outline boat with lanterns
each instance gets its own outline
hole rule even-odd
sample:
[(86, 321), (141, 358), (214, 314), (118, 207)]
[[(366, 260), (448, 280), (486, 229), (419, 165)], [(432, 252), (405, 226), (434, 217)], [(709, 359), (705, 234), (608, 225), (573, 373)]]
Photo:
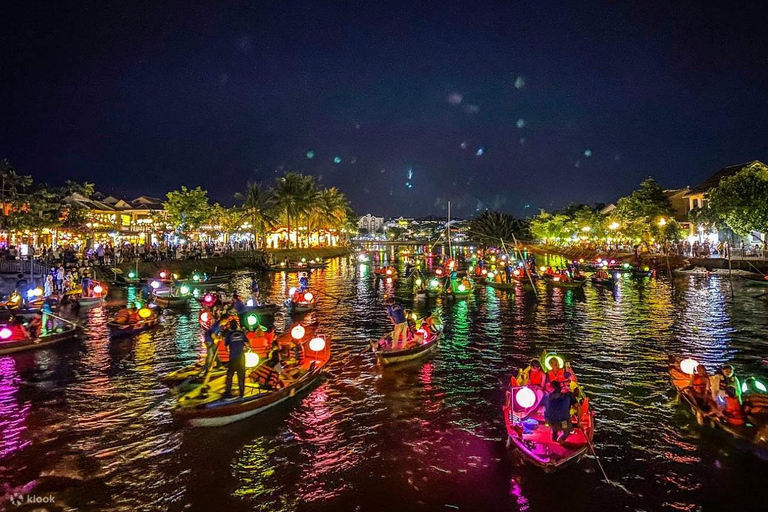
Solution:
[(384, 267), (379, 267), (374, 270), (373, 275), (375, 279), (389, 279), (393, 280), (398, 278), (398, 272), (396, 268), (392, 266), (386, 266)]
[(4, 355), (24, 351), (50, 347), (61, 342), (75, 338), (81, 331), (80, 326), (61, 318), (55, 316), (52, 322), (56, 325), (49, 330), (39, 326), (40, 333), (31, 334), (32, 327), (29, 322), (24, 324), (19, 316), (13, 316), (8, 323), (0, 324), (0, 355)]
[(328, 263), (319, 259), (314, 259), (307, 261), (304, 257), (301, 261), (296, 262), (284, 261), (277, 264), (261, 268), (263, 272), (291, 272), (289, 273), (301, 272), (309, 270), (318, 270), (327, 268)]
[(310, 289), (297, 289), (292, 291), (288, 304), (293, 312), (300, 313), (312, 311), (316, 308), (318, 297), (317, 292)]
[(92, 281), (92, 285), (85, 292), (79, 287), (65, 293), (74, 297), (79, 304), (81, 309), (89, 309), (95, 307), (101, 306), (104, 302), (108, 292), (106, 284), (96, 281)]
[(590, 278), (592, 284), (596, 286), (609, 287), (614, 287), (616, 280), (614, 276), (604, 270), (600, 269), (595, 272)]
[(128, 310), (122, 310), (113, 318), (106, 323), (112, 337), (128, 336), (148, 330), (156, 326), (160, 323), (160, 317), (149, 308), (143, 307), (136, 311), (135, 316)]
[(445, 296), (450, 298), (463, 299), (469, 297), (474, 289), (474, 285), (471, 279), (467, 276), (456, 279), (450, 279), (448, 285), (445, 289)]
[(729, 414), (723, 403), (725, 399), (718, 396), (717, 401), (713, 401), (709, 389), (705, 395), (697, 394), (693, 387), (693, 377), (696, 373), (700, 363), (691, 357), (680, 360), (674, 360), (667, 370), (670, 380), (678, 395), (680, 402), (686, 405), (694, 415), (699, 425), (704, 425), (722, 432), (727, 435), (740, 446), (754, 453), (760, 458), (768, 460), (768, 386), (762, 378), (750, 377), (736, 383), (737, 391), (741, 409), (738, 415)]
[[(522, 456), (527, 461), (549, 473), (566, 466), (577, 462), (586, 454), (591, 445), (594, 434), (594, 412), (590, 406), (590, 402), (579, 385), (574, 380), (570, 381), (570, 390), (579, 402), (579, 406), (570, 418), (572, 426), (559, 442), (552, 439), (552, 429), (545, 418), (545, 402), (546, 390), (539, 386), (530, 384), (526, 372), (521, 372), (514, 381), (516, 385), (510, 386), (506, 391), (504, 404), (502, 408), (508, 437), (507, 446), (513, 446)], [(552, 370), (551, 359), (557, 359), (561, 369), (565, 367), (564, 357), (554, 352), (544, 352), (539, 359), (543, 369)], [(577, 417), (580, 409), (581, 415)]]
[(156, 293), (153, 294), (153, 301), (159, 308), (182, 308), (187, 306), (190, 298), (188, 288), (186, 293), (183, 292), (186, 286), (185, 284), (180, 288), (181, 294), (163, 293), (160, 294)]
[(433, 315), (423, 319), (416, 319), (413, 329), (409, 328), (407, 334), (407, 341), (402, 348), (394, 349), (392, 345), (392, 331), (376, 341), (371, 341), (371, 347), (379, 362), (383, 365), (390, 365), (414, 360), (426, 356), (436, 349), (442, 336), (443, 326), (439, 316)]
[(226, 386), (226, 375), (213, 378), (181, 397), (172, 412), (175, 418), (195, 426), (222, 426), (251, 417), (293, 398), (298, 394), (314, 386), (321, 378), (323, 369), (330, 359), (330, 347), (328, 338), (319, 334), (306, 332), (301, 324), (291, 328), (292, 347), (295, 355), (287, 361), (280, 372), (269, 367), (268, 363), (255, 352), (246, 352), (246, 379), (244, 396), (225, 398)]
[(547, 286), (554, 287), (573, 289), (583, 288), (586, 282), (586, 278), (582, 277), (577, 277), (573, 278), (564, 272), (549, 275), (545, 273), (544, 279)]

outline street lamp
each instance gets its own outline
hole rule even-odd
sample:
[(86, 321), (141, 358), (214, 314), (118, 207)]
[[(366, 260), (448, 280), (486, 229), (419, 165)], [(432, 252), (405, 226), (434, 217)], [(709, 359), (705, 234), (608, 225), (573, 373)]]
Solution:
[(661, 226), (665, 226), (667, 223), (666, 219), (662, 217), (658, 222), (658, 225)]
[(619, 223), (614, 221), (609, 225), (609, 229), (614, 230), (614, 231), (620, 227), (620, 225)]

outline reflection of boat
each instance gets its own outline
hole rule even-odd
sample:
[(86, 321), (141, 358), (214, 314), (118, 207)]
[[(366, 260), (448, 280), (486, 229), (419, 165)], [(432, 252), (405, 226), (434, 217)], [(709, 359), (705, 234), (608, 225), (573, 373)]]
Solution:
[(330, 359), (330, 350), (324, 338), (313, 338), (308, 342), (309, 348), (302, 362), (283, 370), (279, 378), (270, 375), (269, 385), (260, 376), (274, 371), (263, 364), (252, 369), (246, 378), (246, 394), (241, 397), (225, 398), (226, 384), (226, 376), (220, 376), (182, 396), (173, 411), (174, 416), (195, 426), (221, 426), (253, 416), (294, 397), (314, 385), (321, 377), (323, 368)]
[(186, 306), (188, 304), (189, 298), (188, 296), (173, 296), (168, 294), (166, 295), (156, 295), (153, 300), (155, 304), (159, 307), (164, 308), (178, 308)]
[[(544, 418), (545, 408), (542, 402), (546, 393), (541, 387), (524, 385), (509, 388), (506, 393), (506, 398), (503, 410), (509, 443), (514, 446), (526, 460), (541, 468), (546, 472), (551, 472), (578, 461), (587, 453), (594, 434), (594, 413), (590, 407), (589, 401), (578, 386), (572, 390), (581, 404), (581, 418), (571, 417), (571, 424), (580, 420), (578, 429), (571, 427), (563, 440), (559, 442), (552, 440), (552, 429)], [(546, 358), (559, 356), (548, 354)]]
[(7, 328), (0, 329), (0, 355), (10, 354), (11, 353), (47, 347), (74, 337), (80, 332), (80, 328), (74, 324), (69, 324), (64, 331), (47, 334), (34, 338), (28, 338), (17, 340), (2, 340), (4, 330), (10, 330)]
[[(692, 411), (700, 425), (706, 425), (726, 433), (737, 441), (745, 444), (752, 451), (761, 458), (768, 459), (768, 419), (764, 411), (760, 417), (748, 417), (746, 422), (740, 425), (736, 425), (728, 422), (725, 416), (710, 413), (708, 404), (702, 405), (691, 387), (691, 376), (680, 369), (682, 364), (678, 363), (668, 368), (668, 374), (672, 384), (675, 388), (681, 401)], [(743, 396), (745, 406), (753, 396), (764, 400), (768, 404), (768, 398), (764, 399), (762, 394)], [(748, 388), (743, 384), (742, 391)], [(687, 360), (695, 364), (694, 360)], [(762, 384), (764, 390), (766, 385)]]
[(371, 342), (372, 348), (378, 360), (384, 365), (388, 365), (413, 360), (425, 356), (434, 350), (438, 345), (441, 331), (433, 332), (420, 343), (413, 341), (406, 344), (402, 349), (397, 350), (382, 348), (388, 344), (391, 344), (392, 334), (391, 332), (385, 336), (378, 342)]
[(107, 323), (110, 333), (112, 337), (126, 336), (145, 331), (159, 324), (160, 320), (159, 316), (155, 315), (153, 317), (130, 324), (124, 324), (111, 321)]

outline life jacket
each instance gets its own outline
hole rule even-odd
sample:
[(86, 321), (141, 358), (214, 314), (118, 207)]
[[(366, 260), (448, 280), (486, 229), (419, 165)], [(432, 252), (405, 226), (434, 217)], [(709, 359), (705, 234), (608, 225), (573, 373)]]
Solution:
[(745, 425), (745, 420), (741, 405), (737, 399), (726, 396), (725, 399), (725, 407), (724, 414), (728, 423), (732, 425)]
[(528, 380), (528, 384), (537, 386), (544, 387), (546, 374), (540, 369), (535, 368), (531, 368), (529, 372), (529, 376)]
[(279, 373), (272, 368), (267, 364), (260, 364), (249, 376), (261, 386), (267, 389), (277, 389), (280, 385)]
[(222, 335), (219, 340), (217, 346), (217, 352), (219, 360), (223, 363), (230, 361), (229, 352), (225, 344), (225, 339)]
[(519, 385), (518, 381), (516, 377), (517, 376), (512, 375), (510, 379), (509, 387), (518, 387)]
[(305, 357), (305, 350), (303, 344), (297, 344), (294, 348), (294, 355), (299, 365), (303, 364)]
[(561, 382), (561, 388), (564, 392), (570, 389), (568, 385), (569, 379), (565, 375), (565, 371), (562, 367), (556, 371), (552, 370), (548, 371), (546, 375), (548, 382), (552, 382), (557, 381)]
[(693, 377), (691, 386), (694, 392), (698, 394), (704, 394), (706, 390), (707, 378), (696, 374)]

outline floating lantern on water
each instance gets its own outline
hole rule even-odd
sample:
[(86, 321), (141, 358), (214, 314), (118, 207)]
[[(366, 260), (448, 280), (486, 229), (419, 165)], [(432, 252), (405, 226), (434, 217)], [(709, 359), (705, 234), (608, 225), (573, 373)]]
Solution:
[(200, 281), (201, 278), (199, 274), (194, 274), (192, 277), (194, 281)]
[(150, 318), (152, 316), (152, 312), (150, 309), (146, 308), (141, 308), (138, 312), (138, 314), (141, 318), (146, 319)]
[(190, 292), (190, 288), (186, 285), (184, 285), (180, 287), (180, 293), (183, 295), (185, 295), (189, 293)]
[(294, 296), (297, 290), (295, 287), (293, 287), (289, 289), (289, 296), (292, 297)]
[(208, 323), (209, 319), (210, 321), (210, 316), (209, 312), (205, 311), (203, 311), (200, 315), (200, 321), (203, 323)]
[(203, 299), (203, 301), (206, 305), (210, 305), (214, 303), (215, 299), (213, 295), (211, 294), (206, 294)]
[(131, 280), (132, 279), (136, 278), (136, 273), (134, 271), (130, 271), (128, 274), (128, 276)]
[(433, 279), (434, 280), (431, 280), (429, 284), (430, 284), (431, 287), (436, 287), (440, 284), (439, 283), (437, 280)]
[(536, 396), (534, 391), (527, 387), (521, 387), (515, 395), (515, 400), (517, 404), (521, 407), (525, 409), (529, 408), (533, 406), (536, 400)]
[(458, 287), (458, 291), (462, 291), (460, 292), (466, 291), (466, 286), (464, 284), (460, 284)]

